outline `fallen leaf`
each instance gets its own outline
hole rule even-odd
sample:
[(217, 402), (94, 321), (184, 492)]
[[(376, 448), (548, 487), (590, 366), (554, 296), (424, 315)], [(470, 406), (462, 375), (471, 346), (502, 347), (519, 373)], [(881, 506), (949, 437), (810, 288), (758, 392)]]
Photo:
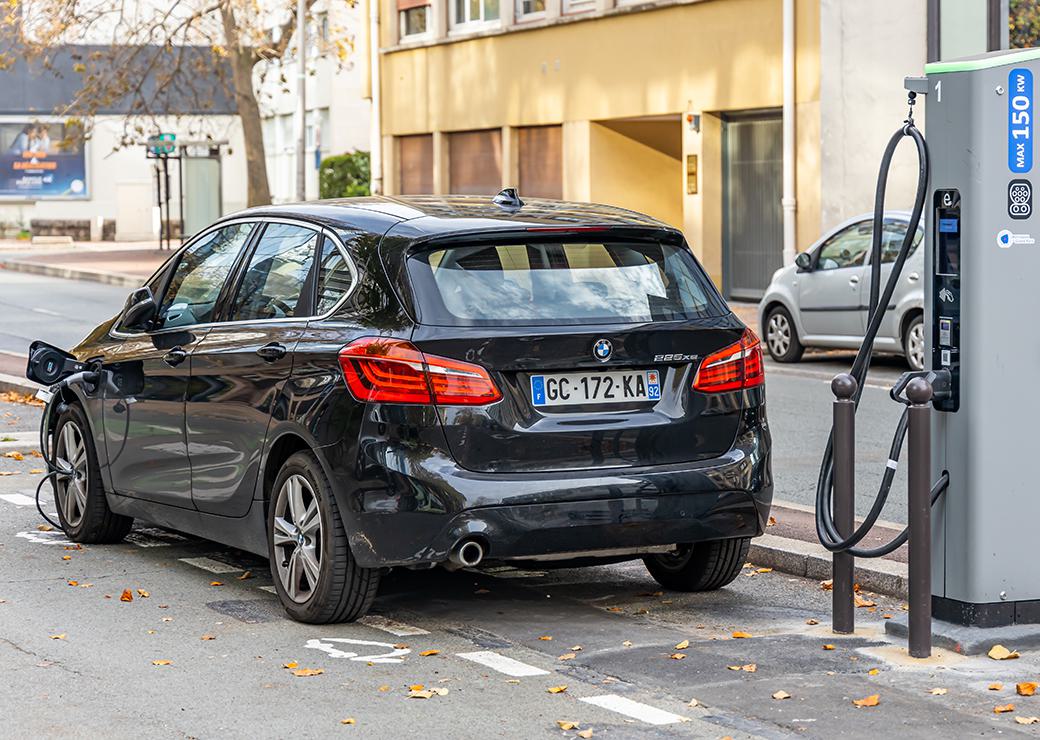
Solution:
[(67, 633), (62, 633), (58, 634), (50, 635), (50, 639), (55, 640), (65, 640), (67, 635), (65, 634)]
[(390, 691), (391, 687), (388, 685), (382, 685), (378, 687), (378, 691), (384, 693)]
[(743, 668), (739, 665), (729, 665), (728, 664), (727, 669), (733, 671), (739, 671)]
[(522, 683), (517, 679), (508, 679), (504, 681), (508, 684), (512, 684), (516, 685)]
[(814, 626), (819, 624), (819, 621), (815, 619), (811, 618), (804, 621), (808, 625)]
[(200, 637), (200, 640), (205, 641), (211, 641), (216, 639), (214, 635), (209, 634), (205, 634)]
[(881, 615), (883, 619), (892, 619), (894, 615), (890, 614), (883, 614)]
[(557, 720), (557, 725), (563, 730), (570, 730), (575, 729), (579, 727), (579, 723), (571, 721)]
[(831, 651), (835, 649), (835, 646), (832, 644), (825, 644), (821, 647), (826, 651)]
[(777, 524), (777, 520), (774, 516), (770, 515), (768, 518), (766, 526), (769, 527), (775, 526)]
[(867, 607), (874, 607), (876, 606), (875, 602), (860, 596), (858, 594), (854, 594), (854, 602), (855, 606), (860, 608)]
[(1022, 715), (1018, 715), (1014, 718), (1017, 724), (1026, 725), (1040, 723), (1040, 717), (1032, 716), (1027, 717)]
[(556, 686), (550, 687), (547, 690), (548, 693), (555, 694), (564, 693), (567, 689), (567, 685), (560, 685)]
[(778, 700), (782, 700), (791, 698), (791, 695), (786, 692), (782, 690), (778, 690), (778, 691), (772, 694), (772, 698)]
[(141, 588), (137, 589), (137, 594), (142, 598), (149, 598), (151, 594), (147, 591)]
[(71, 556), (67, 555), (62, 556), (62, 558), (63, 561), (69, 561), (71, 560)]
[(880, 671), (879, 670), (878, 668), (873, 668), (868, 671), (868, 675), (878, 675)]
[(622, 643), (623, 647), (630, 647), (634, 644), (630, 641), (626, 640)]
[(324, 673), (323, 669), (299, 668), (291, 671), (293, 675), (299, 677), (307, 677), (320, 675)]
[(1004, 705), (999, 705), (993, 708), (993, 713), (998, 714), (1006, 713), (1014, 711), (1015, 707), (1013, 703), (1009, 703)]
[(392, 646), (396, 649), (406, 649), (410, 646), (409, 645), (405, 643), (397, 643)]
[(294, 669), (298, 667), (298, 663), (294, 661), (283, 664), (282, 668), (286, 669)]
[(768, 573), (773, 571), (773, 568), (769, 567), (761, 567), (756, 569), (755, 573)]
[(409, 686), (409, 690), (412, 691), (417, 691), (422, 690), (426, 687), (422, 684), (415, 684)]
[(576, 653), (570, 652), (561, 655), (556, 659), (560, 661), (565, 661), (572, 660), (576, 658)]
[(35, 528), (39, 531), (45, 531), (43, 532), (53, 531), (53, 527), (49, 525), (45, 524), (40, 524)]
[(1002, 645), (998, 644), (992, 647), (987, 654), (991, 659), (998, 660), (1018, 659), (1019, 655), (1018, 651), (1011, 651)]
[(620, 607), (614, 606), (612, 607), (608, 607), (606, 610), (610, 612), (619, 613), (623, 611)]
[(10, 452), (4, 453), (3, 457), (15, 460), (20, 461), (24, 460), (24, 456), (21, 452), (15, 451), (8, 451)]
[(831, 579), (820, 582), (820, 588), (827, 591), (832, 590), (833, 586), (833, 580)]
[(757, 665), (753, 663), (749, 664), (746, 664), (740, 667), (745, 672), (753, 673), (757, 671)]
[(582, 650), (583, 649), (581, 645), (577, 645), (570, 647), (571, 651), (577, 652)]
[(120, 597), (120, 601), (125, 602), (133, 602), (133, 595), (130, 589), (124, 589)]
[(674, 649), (679, 650), (683, 650), (689, 648), (689, 640), (684, 640), (674, 646)]
[(687, 706), (691, 707), (695, 707), (700, 706), (700, 705), (699, 701), (695, 698), (690, 698), (692, 699), (688, 702)]
[(429, 649), (419, 653), (419, 656), (424, 657), (428, 657), (438, 655), (441, 651), (437, 649)]
[(947, 688), (932, 688), (929, 693), (932, 695), (942, 696), (947, 694)]
[(678, 653), (674, 653), (669, 656), (672, 659), (677, 660), (681, 660), (687, 658), (686, 654), (677, 652)]
[(413, 690), (408, 693), (408, 698), (427, 699), (431, 698), (435, 694), (432, 690), (421, 689), (419, 690)]
[(163, 622), (172, 622), (174, 618), (170, 617), (162, 617), (161, 620)]
[(988, 690), (995, 691), (1001, 691), (1003, 688), (1003, 684), (999, 682), (993, 682), (988, 685)]
[(146, 630), (146, 634), (156, 634), (157, 631), (153, 629), (148, 629), (150, 630)]
[(753, 636), (748, 633), (740, 631), (734, 631), (731, 636), (734, 639), (739, 639), (750, 638)]
[(236, 578), (242, 581), (247, 580), (253, 577), (250, 571), (246, 570), (242, 574)]
[(217, 587), (225, 585), (222, 582), (214, 580), (215, 581), (211, 581), (209, 585), (213, 587)]
[(858, 700), (853, 700), (853, 704), (858, 707), (871, 707), (878, 706), (880, 698), (878, 694), (874, 694)]
[(340, 724), (345, 725), (354, 725), (356, 724), (356, 720), (354, 718), (350, 717), (351, 718), (347, 718), (340, 720)]
[(0, 477), (14, 476), (20, 474), (16, 471), (0, 471)]
[(449, 693), (449, 689), (445, 687), (433, 687), (429, 690), (435, 694), (441, 696), (445, 696)]
[(538, 639), (542, 641), (550, 641), (553, 639), (552, 636), (548, 635), (543, 635), (538, 638)]
[(152, 665), (158, 666), (162, 666), (171, 665), (173, 661), (166, 659), (161, 659), (157, 660), (153, 660)]
[(583, 730), (576, 733), (576, 736), (582, 738), (587, 739), (593, 737), (593, 731), (590, 727), (590, 729)]
[(1016, 685), (1016, 691), (1019, 696), (1032, 696), (1034, 695), (1039, 684), (1035, 682), (1021, 682)]
[(489, 589), (485, 588), (481, 588), (474, 591), (474, 594), (479, 595), (487, 594), (492, 592)]

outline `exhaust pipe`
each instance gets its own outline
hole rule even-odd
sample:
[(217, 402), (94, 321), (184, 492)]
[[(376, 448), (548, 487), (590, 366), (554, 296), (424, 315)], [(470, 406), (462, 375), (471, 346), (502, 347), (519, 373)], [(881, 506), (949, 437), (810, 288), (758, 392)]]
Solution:
[(476, 566), (483, 560), (485, 553), (484, 547), (478, 540), (472, 539), (460, 541), (454, 546), (449, 554), (448, 559), (452, 569), (467, 568), (471, 568)]

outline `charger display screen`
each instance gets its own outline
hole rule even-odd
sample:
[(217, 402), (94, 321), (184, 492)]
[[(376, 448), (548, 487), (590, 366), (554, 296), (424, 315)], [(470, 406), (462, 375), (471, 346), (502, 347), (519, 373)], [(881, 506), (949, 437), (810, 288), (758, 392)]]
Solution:
[(935, 241), (936, 257), (936, 274), (941, 275), (960, 276), (960, 229), (959, 218), (955, 213), (951, 213), (954, 209), (940, 208), (937, 220), (937, 237)]

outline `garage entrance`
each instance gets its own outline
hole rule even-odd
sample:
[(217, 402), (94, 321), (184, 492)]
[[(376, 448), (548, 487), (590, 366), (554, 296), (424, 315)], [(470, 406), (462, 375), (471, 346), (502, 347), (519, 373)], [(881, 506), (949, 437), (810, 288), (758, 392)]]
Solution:
[(727, 298), (758, 300), (763, 294), (774, 271), (782, 266), (782, 121), (778, 112), (766, 111), (723, 116), (722, 146), (723, 154), (723, 290)]

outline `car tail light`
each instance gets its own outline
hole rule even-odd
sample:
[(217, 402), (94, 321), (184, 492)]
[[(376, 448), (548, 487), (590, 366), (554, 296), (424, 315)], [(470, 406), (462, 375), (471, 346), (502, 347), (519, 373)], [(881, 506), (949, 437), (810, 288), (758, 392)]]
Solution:
[(485, 368), (478, 365), (423, 353), (408, 341), (389, 338), (366, 337), (354, 341), (340, 350), (338, 358), (349, 390), (360, 401), (419, 404), (464, 405), (484, 405), (498, 401), (502, 396)]
[(745, 329), (740, 341), (711, 354), (699, 366), (693, 385), (694, 390), (713, 393), (739, 390), (762, 385), (764, 380), (763, 356), (759, 339), (751, 329)]

